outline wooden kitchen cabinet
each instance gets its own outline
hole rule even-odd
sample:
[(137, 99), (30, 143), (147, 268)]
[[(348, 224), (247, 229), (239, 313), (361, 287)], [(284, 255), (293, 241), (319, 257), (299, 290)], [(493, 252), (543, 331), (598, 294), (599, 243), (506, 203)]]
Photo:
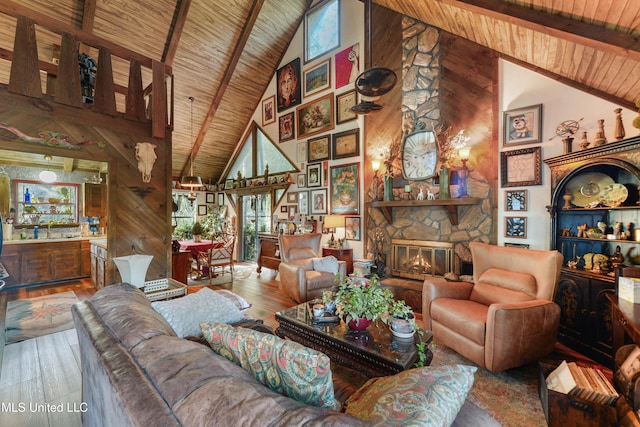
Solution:
[(107, 195), (107, 186), (103, 184), (84, 183), (84, 215), (91, 217), (106, 217)]
[(90, 274), (91, 280), (95, 287), (99, 289), (104, 287), (106, 284), (106, 270), (107, 250), (106, 245), (98, 244), (92, 242), (90, 250), (91, 264), (91, 270)]

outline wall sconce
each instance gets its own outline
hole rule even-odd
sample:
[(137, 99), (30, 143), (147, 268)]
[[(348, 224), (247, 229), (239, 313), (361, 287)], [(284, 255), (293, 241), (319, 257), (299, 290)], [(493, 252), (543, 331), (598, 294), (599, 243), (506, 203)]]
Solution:
[(467, 182), (469, 174), (469, 170), (467, 166), (467, 162), (470, 156), (470, 147), (461, 147), (458, 152), (460, 158), (462, 162), (462, 166), (459, 172), (459, 176), (461, 181), (459, 186), (460, 190), (459, 197), (468, 197), (467, 186)]
[(378, 176), (378, 171), (381, 165), (381, 161), (379, 160), (372, 160), (371, 164), (374, 171), (373, 183), (374, 193), (373, 201), (375, 201), (379, 200), (378, 197), (378, 192), (380, 181), (379, 174)]

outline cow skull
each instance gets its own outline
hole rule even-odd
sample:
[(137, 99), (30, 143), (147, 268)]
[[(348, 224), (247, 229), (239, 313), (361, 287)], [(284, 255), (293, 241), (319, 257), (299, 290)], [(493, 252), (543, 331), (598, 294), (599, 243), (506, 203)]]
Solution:
[(151, 143), (143, 142), (137, 142), (135, 148), (136, 152), (135, 156), (138, 161), (138, 168), (142, 175), (142, 179), (144, 183), (149, 183), (151, 179), (151, 173), (154, 165), (157, 158), (155, 151), (156, 145)]

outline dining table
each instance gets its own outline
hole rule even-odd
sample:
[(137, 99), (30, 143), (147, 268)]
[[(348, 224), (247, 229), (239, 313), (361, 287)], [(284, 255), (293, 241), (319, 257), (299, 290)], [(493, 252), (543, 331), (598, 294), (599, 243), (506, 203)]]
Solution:
[(210, 240), (201, 240), (197, 242), (193, 240), (185, 240), (180, 242), (180, 249), (191, 252), (193, 259), (197, 266), (198, 270), (198, 275), (197, 279), (200, 279), (204, 277), (208, 277), (209, 271), (209, 267), (207, 266), (198, 264), (198, 256), (200, 252), (206, 252), (210, 249), (220, 248), (224, 245), (224, 241)]

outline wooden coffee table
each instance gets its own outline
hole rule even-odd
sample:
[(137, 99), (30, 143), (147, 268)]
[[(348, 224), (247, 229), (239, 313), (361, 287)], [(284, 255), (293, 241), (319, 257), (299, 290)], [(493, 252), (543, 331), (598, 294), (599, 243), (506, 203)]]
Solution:
[[(415, 341), (411, 339), (396, 339), (387, 326), (381, 320), (369, 326), (366, 331), (361, 332), (349, 330), (343, 322), (335, 323), (315, 323), (307, 302), (274, 314), (279, 326), (275, 331), (277, 335), (283, 338), (287, 338), (324, 353), (333, 361), (363, 373), (370, 377), (374, 377), (392, 375), (412, 367), (418, 357)], [(415, 334), (416, 338), (428, 343), (433, 339), (431, 331), (426, 331), (422, 336)], [(427, 359), (425, 365), (430, 365), (433, 354), (427, 349)]]

